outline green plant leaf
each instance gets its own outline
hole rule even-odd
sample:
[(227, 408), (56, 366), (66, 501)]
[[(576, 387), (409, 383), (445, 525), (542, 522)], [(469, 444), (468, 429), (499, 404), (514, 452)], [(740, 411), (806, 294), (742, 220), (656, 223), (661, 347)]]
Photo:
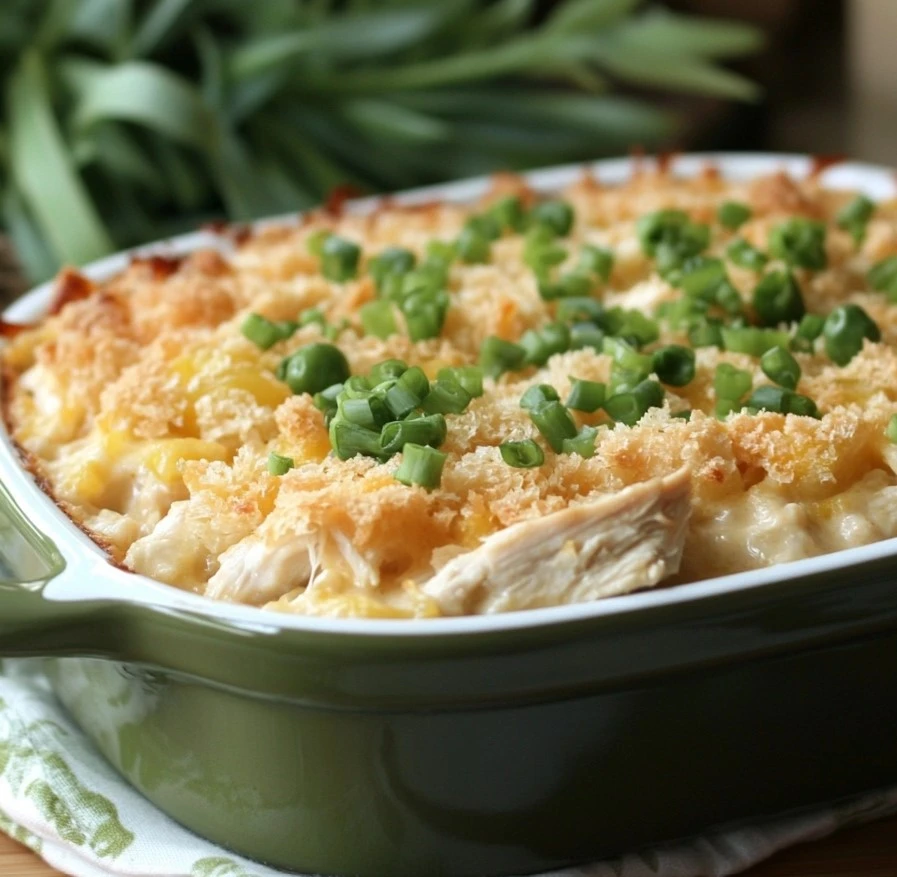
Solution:
[(184, 24), (197, 9), (198, 5), (197, 0), (157, 0), (150, 7), (133, 36), (129, 49), (131, 55), (137, 57), (148, 56), (168, 42), (174, 39)]
[(264, 38), (240, 47), (232, 55), (230, 68), (231, 74), (236, 80), (276, 69), (304, 55), (315, 53), (327, 57), (332, 61), (363, 60), (399, 51), (415, 44), (433, 34), (445, 20), (446, 8), (452, 4), (440, 3), (424, 6), (413, 6), (398, 10), (340, 15), (326, 20), (317, 26)]
[(760, 49), (764, 44), (763, 34), (758, 28), (737, 22), (721, 21), (694, 16), (677, 15), (659, 8), (620, 27), (616, 35), (622, 45), (636, 47), (641, 50), (716, 58), (734, 57), (752, 53)]
[(69, 22), (67, 37), (77, 39), (98, 47), (117, 58), (124, 49), (130, 28), (133, 11), (133, 3), (129, 0), (80, 0), (72, 5), (75, 9)]
[(6, 232), (12, 240), (16, 253), (25, 272), (32, 282), (40, 282), (52, 276), (58, 266), (58, 257), (47, 248), (43, 235), (29, 214), (20, 195), (13, 191), (7, 191), (2, 200), (2, 212), (3, 224)]
[(617, 22), (629, 14), (640, 4), (642, 0), (572, 0), (558, 5), (546, 25), (546, 33), (581, 33), (585, 31), (594, 32)]
[(159, 65), (141, 61), (131, 61), (108, 68), (95, 76), (81, 95), (74, 117), (75, 124), (82, 128), (110, 119), (138, 124), (163, 134), (181, 143), (205, 150), (214, 136), (214, 120), (196, 88), (190, 83)]
[(17, 185), (36, 222), (49, 241), (55, 256), (61, 260), (80, 264), (101, 256), (112, 249), (112, 243), (82, 182), (74, 170), (68, 148), (57, 126), (50, 101), (47, 80), (39, 56), (33, 51), (26, 54), (10, 82), (8, 96), (11, 162)]
[(111, 180), (118, 177), (129, 181), (151, 193), (164, 193), (168, 184), (160, 169), (138, 145), (139, 141), (120, 125), (110, 122), (95, 126), (88, 134), (76, 134), (72, 147), (72, 153), (79, 167), (95, 164), (101, 166), (109, 175)]
[(390, 140), (394, 140), (417, 143), (424, 143), (443, 140), (450, 135), (450, 128), (442, 121), (394, 103), (372, 99), (360, 99), (346, 102), (342, 105), (342, 115), (351, 122), (363, 128), (373, 135), (378, 135)]

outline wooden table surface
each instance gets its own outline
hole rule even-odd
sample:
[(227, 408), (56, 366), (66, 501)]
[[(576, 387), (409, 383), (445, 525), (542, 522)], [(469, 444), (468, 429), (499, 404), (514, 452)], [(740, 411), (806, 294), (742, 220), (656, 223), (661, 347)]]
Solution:
[[(843, 831), (822, 840), (792, 848), (781, 853), (764, 863), (744, 873), (741, 877), (897, 877), (897, 817), (892, 817), (881, 821)], [(59, 872), (47, 866), (30, 851), (0, 833), (0, 876), (5, 877), (58, 877)]]

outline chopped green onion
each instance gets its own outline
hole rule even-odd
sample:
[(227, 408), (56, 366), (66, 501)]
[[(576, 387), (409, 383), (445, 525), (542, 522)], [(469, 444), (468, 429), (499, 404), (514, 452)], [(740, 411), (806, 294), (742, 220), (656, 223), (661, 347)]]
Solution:
[(719, 347), (723, 345), (722, 325), (717, 321), (708, 319), (696, 322), (694, 325), (690, 326), (687, 333), (690, 344), (695, 348), (716, 346)]
[(307, 393), (312, 395), (338, 383), (346, 381), (350, 375), (349, 365), (345, 357), (337, 347), (326, 343), (313, 343), (299, 349), (281, 362), (284, 383), (286, 382), (294, 394)]
[(620, 307), (615, 307), (606, 311), (600, 321), (600, 326), (607, 334), (631, 341), (639, 346), (651, 343), (657, 340), (659, 336), (659, 327), (656, 321), (637, 310), (627, 310)]
[(890, 418), (890, 419), (886, 428), (885, 433), (886, 436), (891, 443), (897, 444), (897, 413)]
[(443, 289), (433, 291), (428, 289), (409, 294), (400, 304), (400, 308), (404, 316), (410, 339), (416, 341), (437, 337), (441, 332), (449, 305), (449, 296)]
[(497, 378), (505, 372), (519, 369), (524, 363), (526, 355), (526, 350), (518, 344), (501, 339), (496, 336), (488, 336), (482, 343), (479, 356), (479, 365), (487, 375), (493, 378)]
[(511, 441), (500, 444), (499, 449), (502, 458), (505, 463), (515, 468), (534, 468), (542, 465), (544, 461), (544, 452), (537, 442), (531, 439), (526, 439), (521, 441)]
[[(338, 402), (338, 414), (346, 422), (372, 430), (378, 430), (382, 424), (390, 419), (389, 414), (383, 410), (383, 402), (372, 395), (365, 398), (341, 398)], [(374, 409), (374, 405), (380, 406), (379, 417)]]
[(688, 261), (683, 267), (679, 284), (686, 294), (694, 298), (699, 298), (712, 301), (719, 286), (726, 278), (725, 268), (721, 259), (704, 257), (700, 256)]
[(591, 244), (585, 244), (581, 249), (578, 262), (579, 269), (593, 274), (597, 276), (606, 283), (609, 279), (612, 272), (614, 261), (614, 254), (611, 250)]
[(612, 366), (608, 389), (608, 395), (617, 395), (630, 392), (650, 375), (650, 365), (643, 369), (629, 368), (623, 367), (616, 364)]
[(403, 460), (393, 476), (400, 482), (409, 486), (418, 485), (428, 490), (434, 489), (440, 485), (443, 470), (447, 455), (428, 446), (408, 442), (403, 449)]
[(814, 342), (822, 333), (825, 321), (825, 317), (817, 314), (805, 314), (797, 328), (790, 344), (791, 348), (796, 351), (812, 353), (814, 348)]
[(347, 239), (331, 234), (322, 243), (320, 256), (322, 273), (326, 279), (336, 282), (344, 282), (352, 279), (356, 276), (361, 250), (357, 244)]
[(494, 241), (500, 237), (502, 232), (502, 227), (496, 216), (495, 217), (491, 212), (472, 216), (465, 222), (465, 228), (490, 241)]
[(570, 328), (570, 350), (578, 350), (586, 348), (591, 348), (597, 351), (601, 351), (603, 344), (604, 334), (600, 328), (591, 322), (576, 322)]
[(598, 433), (598, 428), (593, 426), (586, 425), (582, 427), (574, 438), (568, 439), (564, 439), (562, 447), (563, 454), (574, 454), (587, 459), (592, 457), (595, 453), (596, 438)]
[(716, 366), (714, 377), (714, 389), (717, 399), (737, 403), (752, 389), (752, 376), (748, 371), (740, 369), (728, 363), (721, 363)]
[(734, 328), (723, 326), (720, 331), (723, 346), (726, 350), (760, 357), (768, 350), (777, 346), (786, 347), (789, 342), (789, 334), (784, 331), (746, 326)]
[(566, 272), (558, 281), (552, 282), (543, 279), (538, 282), (539, 295), (546, 301), (570, 297), (581, 298), (588, 295), (594, 283), (591, 277), (579, 271)]
[(365, 334), (373, 336), (384, 340), (397, 332), (397, 328), (393, 311), (393, 304), (387, 300), (376, 300), (365, 303), (359, 310), (359, 317)]
[(592, 413), (602, 407), (606, 397), (606, 386), (602, 383), (583, 379), (571, 378), (571, 391), (565, 403), (570, 409)]
[(874, 212), (876, 206), (874, 201), (861, 194), (840, 209), (836, 216), (836, 221), (839, 227), (849, 232), (858, 247), (862, 242), (866, 233), (866, 227)]
[(563, 440), (576, 437), (577, 431), (575, 423), (568, 409), (558, 401), (546, 401), (540, 403), (530, 410), (529, 415), (539, 431), (555, 452), (561, 453), (563, 449)]
[(297, 324), (290, 321), (274, 322), (256, 313), (252, 313), (244, 321), (241, 327), (241, 331), (244, 336), (263, 350), (267, 350), (275, 344), (290, 337), (296, 330)]
[(627, 369), (640, 371), (647, 375), (652, 371), (652, 358), (635, 350), (632, 345), (623, 339), (610, 337), (605, 339), (603, 346), (603, 352), (611, 356), (615, 364)]
[(320, 229), (310, 233), (306, 239), (306, 247), (309, 253), (320, 258), (322, 255), (324, 242), (333, 234), (329, 229)]
[(456, 242), (458, 257), (464, 262), (470, 264), (488, 262), (490, 256), (491, 244), (490, 239), (481, 233), (478, 229), (468, 226), (462, 230)]
[(520, 400), (520, 407), (527, 410), (531, 410), (541, 403), (552, 401), (559, 401), (559, 395), (557, 391), (553, 386), (546, 384), (539, 384), (530, 387), (526, 390)]
[(408, 369), (408, 365), (403, 361), (398, 359), (388, 359), (375, 364), (371, 369), (368, 376), (368, 380), (372, 387), (376, 387), (377, 385), (389, 380), (396, 380), (402, 376)]
[(738, 400), (723, 398), (717, 398), (714, 407), (714, 413), (718, 419), (724, 419), (731, 413), (739, 411), (743, 408), (742, 402)]
[(636, 229), (643, 252), (647, 255), (657, 259), (659, 269), (663, 272), (679, 265), (685, 260), (702, 252), (709, 244), (709, 227), (692, 221), (685, 211), (670, 209), (653, 212), (643, 216), (637, 221)]
[(658, 377), (662, 383), (674, 386), (685, 386), (695, 378), (695, 350), (676, 344), (660, 347), (652, 353), (652, 370)]
[(386, 391), (385, 400), (387, 406), (396, 419), (402, 419), (413, 410), (421, 405), (429, 393), (430, 389), (429, 381), (421, 368), (415, 366), (407, 369), (390, 389)]
[(337, 324), (324, 326), (323, 331), (324, 337), (329, 341), (335, 341), (341, 333), (350, 327), (349, 319), (343, 317)]
[(559, 322), (572, 322), (597, 321), (602, 318), (604, 311), (603, 304), (587, 296), (564, 297), (557, 303), (556, 318)]
[(454, 382), (461, 386), (473, 399), (483, 396), (483, 370), (477, 366), (459, 366), (457, 367), (445, 367), (439, 370), (436, 380), (446, 382)]
[(717, 215), (718, 221), (724, 226), (732, 230), (736, 230), (752, 217), (752, 211), (748, 206), (740, 202), (726, 201), (718, 207)]
[(282, 476), (296, 465), (291, 457), (280, 455), (274, 452), (270, 452), (268, 457), (267, 468), (269, 473), (276, 476)]
[(826, 319), (823, 330), (824, 343), (827, 354), (837, 364), (843, 366), (850, 362), (856, 354), (862, 350), (864, 338), (876, 342), (880, 340), (881, 334), (878, 325), (860, 306), (853, 304), (845, 304), (835, 308)]
[(570, 339), (570, 332), (568, 327), (560, 323), (550, 323), (538, 330), (527, 330), (521, 338), (519, 343), (525, 352), (525, 363), (540, 366), (544, 365), (552, 355), (569, 351)]
[(368, 262), (368, 272), (373, 277), (377, 290), (381, 288), (387, 276), (392, 275), (403, 275), (415, 268), (416, 260), (414, 253), (407, 249), (399, 247), (389, 247), (382, 251)]
[(356, 375), (348, 378), (344, 383), (342, 392), (349, 398), (367, 398), (372, 388), (368, 378), (360, 375)]
[(368, 456), (382, 461), (389, 458), (384, 452), (380, 443), (380, 432), (368, 429), (335, 417), (330, 423), (329, 432), (330, 442), (336, 456), (343, 461), (358, 455)]
[(817, 270), (825, 268), (827, 263), (825, 244), (826, 227), (823, 222), (795, 216), (771, 228), (769, 236), (769, 250), (774, 257), (781, 259), (792, 265)]
[(567, 258), (567, 250), (557, 243), (555, 235), (551, 229), (544, 226), (535, 226), (526, 233), (523, 252), (523, 261), (538, 275), (545, 273), (549, 268), (562, 262)]
[(489, 212), (499, 224), (501, 228), (521, 232), (525, 227), (527, 218), (525, 209), (519, 196), (509, 195), (496, 200), (489, 208)]
[(574, 217), (573, 207), (568, 203), (560, 200), (548, 200), (536, 204), (531, 211), (531, 219), (536, 225), (547, 227), (559, 237), (564, 237), (571, 231)]
[(343, 384), (339, 383), (331, 386), (313, 395), (313, 405), (324, 414), (325, 422), (329, 427), (330, 420), (336, 413), (338, 409), (338, 405), (337, 398), (343, 390)]
[(760, 365), (762, 370), (770, 380), (781, 386), (791, 390), (795, 390), (801, 377), (801, 368), (797, 361), (784, 346), (775, 346), (766, 351), (760, 359)]
[(660, 384), (653, 380), (644, 380), (628, 392), (617, 394), (609, 397), (604, 404), (604, 409), (611, 418), (630, 426), (634, 426), (651, 407), (659, 407), (663, 404), (664, 392)]
[(428, 413), (459, 414), (465, 411), (471, 400), (471, 395), (456, 380), (437, 380), (431, 384), (430, 391), (423, 403), (423, 410)]
[(897, 303), (897, 255), (885, 258), (874, 265), (867, 274), (867, 279), (872, 288), (877, 291), (885, 292), (890, 302)]
[(799, 284), (791, 271), (772, 271), (764, 276), (754, 290), (752, 302), (761, 324), (768, 326), (774, 326), (782, 323), (798, 321), (802, 318), (806, 310)]
[(761, 251), (753, 246), (746, 240), (742, 238), (738, 238), (730, 243), (726, 250), (726, 255), (734, 264), (746, 269), (756, 271), (760, 271), (768, 261), (768, 257)]
[(382, 428), (380, 435), (380, 444), (383, 452), (391, 456), (401, 451), (407, 444), (426, 445), (433, 447), (438, 447), (444, 442), (447, 434), (447, 426), (444, 416), (440, 413), (433, 413), (419, 418), (388, 422)]
[(304, 327), (309, 325), (316, 324), (323, 330), (327, 324), (325, 315), (321, 309), (313, 306), (302, 311), (299, 316), (299, 326)]
[(813, 401), (807, 397), (796, 393), (789, 389), (782, 387), (765, 385), (755, 389), (746, 403), (746, 407), (786, 414), (788, 413), (819, 418), (819, 413), (817, 407)]
[(727, 314), (735, 316), (743, 314), (744, 310), (744, 306), (740, 292), (737, 289), (728, 279), (724, 279), (718, 286), (714, 294), (714, 300)]

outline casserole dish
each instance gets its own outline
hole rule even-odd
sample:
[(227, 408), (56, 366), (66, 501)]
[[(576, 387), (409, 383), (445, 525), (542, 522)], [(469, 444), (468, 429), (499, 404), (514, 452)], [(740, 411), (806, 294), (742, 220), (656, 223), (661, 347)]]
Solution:
[[(308, 872), (367, 875), (488, 875), (533, 873), (695, 833), (708, 827), (798, 808), (897, 781), (897, 709), (889, 695), (897, 678), (896, 540), (756, 571), (588, 604), (478, 617), (404, 621), (287, 617), (201, 598), (117, 569), (35, 484), (4, 434), (0, 448), (3, 502), (9, 521), (6, 552), (22, 571), (0, 588), (0, 654), (50, 656), (49, 671), (59, 696), (115, 767), (163, 810), (207, 838), (276, 866)], [(807, 174), (811, 160), (776, 156), (701, 156), (678, 159), (674, 169), (688, 175), (712, 159), (725, 175), (751, 176), (779, 168)], [(888, 171), (844, 164), (827, 171), (826, 182), (880, 197), (894, 194)], [(476, 181), (414, 192), (408, 199), (474, 199), (487, 183)], [(580, 166), (531, 174), (527, 180), (538, 190), (558, 189), (580, 175)], [(34, 317), (48, 304), (51, 289), (42, 287), (7, 314), (18, 321)], [(192, 235), (167, 245), (175, 252), (226, 245), (222, 237)], [(622, 160), (594, 166), (601, 180), (623, 179), (632, 165)], [(100, 262), (86, 273), (100, 279), (123, 268), (127, 255)]]

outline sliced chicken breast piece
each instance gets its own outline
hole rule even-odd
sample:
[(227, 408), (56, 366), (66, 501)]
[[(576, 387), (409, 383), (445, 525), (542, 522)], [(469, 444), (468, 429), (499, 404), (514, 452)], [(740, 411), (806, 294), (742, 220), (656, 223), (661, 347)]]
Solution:
[(679, 569), (690, 510), (690, 474), (686, 467), (671, 475), (638, 484), (589, 504), (572, 507), (539, 519), (517, 523), (486, 539), (479, 548), (452, 559), (421, 587), (423, 591), (437, 601), (443, 613), (453, 615), (492, 613), (590, 601), (653, 586)]

